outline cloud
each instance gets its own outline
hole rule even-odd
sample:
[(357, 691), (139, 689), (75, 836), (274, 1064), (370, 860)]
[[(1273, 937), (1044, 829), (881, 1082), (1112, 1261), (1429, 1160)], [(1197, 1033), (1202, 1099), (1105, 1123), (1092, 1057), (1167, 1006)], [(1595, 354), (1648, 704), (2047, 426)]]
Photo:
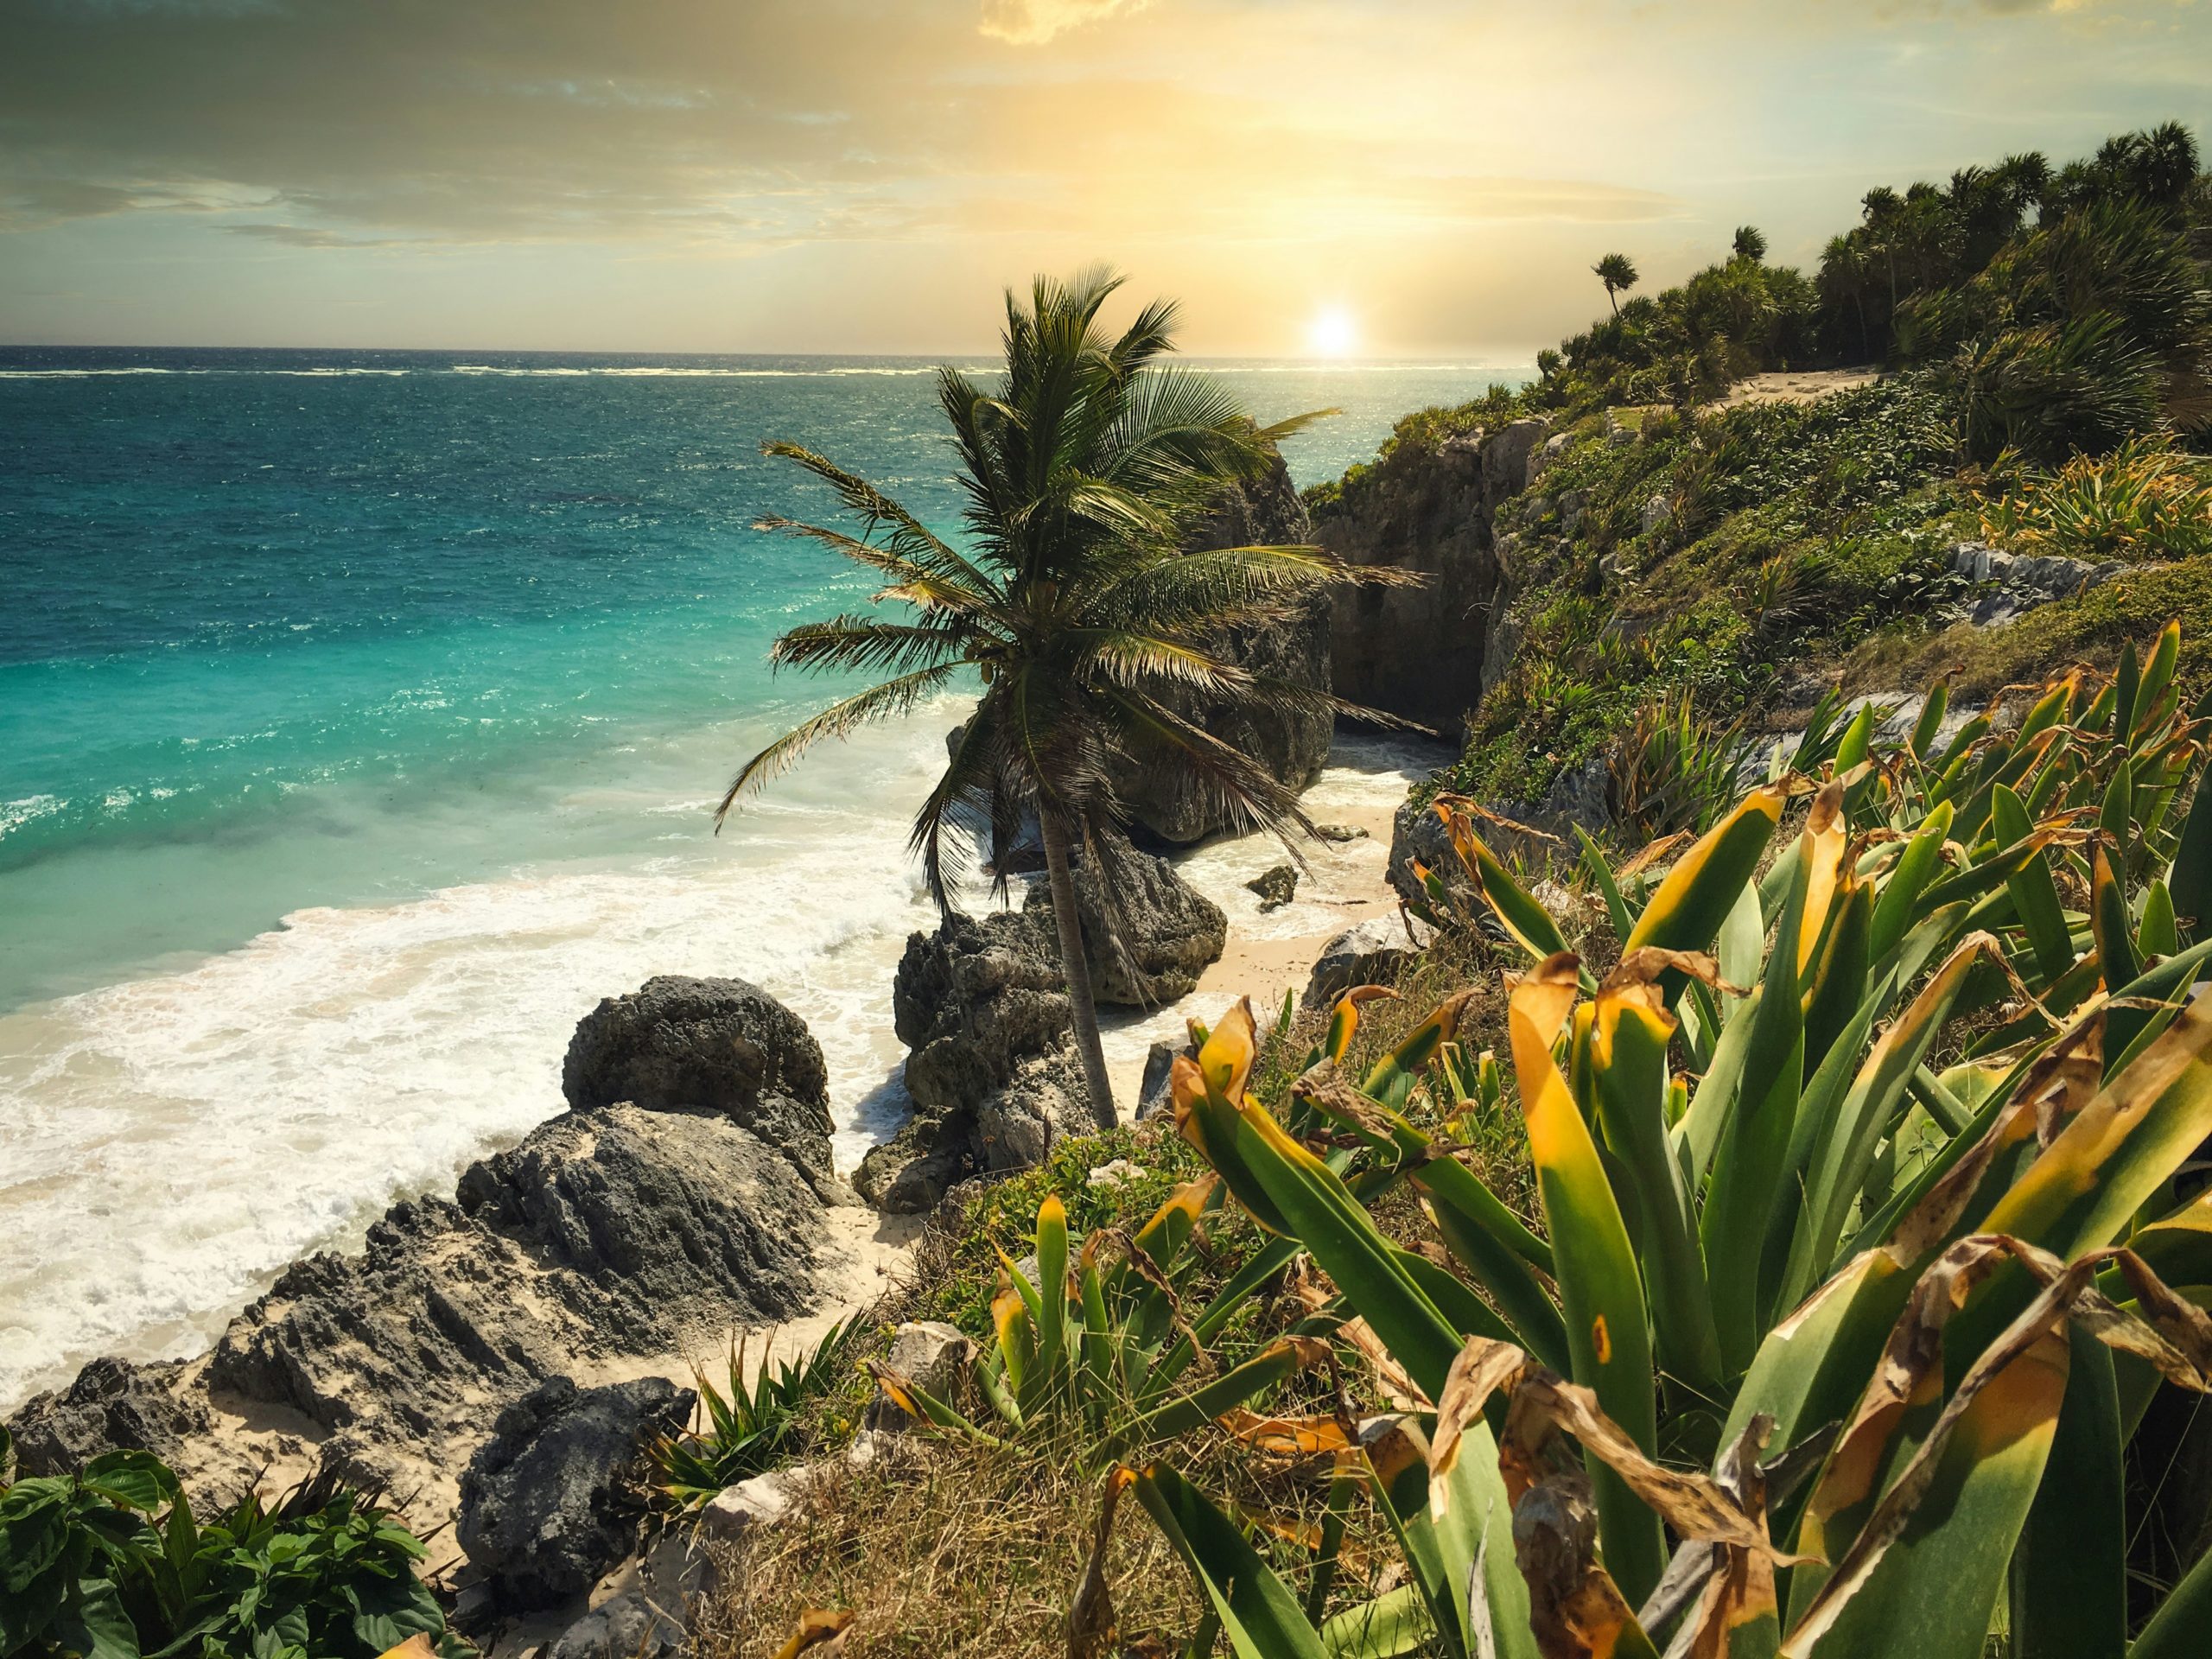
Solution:
[(1100, 21), (1117, 12), (1141, 10), (1150, 0), (982, 0), (980, 30), (984, 35), (1019, 45), (1039, 45), (1066, 31)]
[(349, 236), (322, 228), (276, 222), (227, 222), (216, 227), (223, 232), (291, 247), (308, 249), (353, 248), (391, 245), (396, 238)]

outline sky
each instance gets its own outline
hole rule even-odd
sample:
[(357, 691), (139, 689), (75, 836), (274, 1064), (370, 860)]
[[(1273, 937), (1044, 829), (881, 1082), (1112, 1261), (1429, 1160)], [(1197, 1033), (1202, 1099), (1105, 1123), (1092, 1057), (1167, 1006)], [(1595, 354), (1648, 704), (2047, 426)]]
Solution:
[(2063, 161), (2114, 132), (2178, 118), (2212, 142), (2212, 0), (0, 0), (0, 342), (938, 354), (988, 348), (1005, 284), (1103, 259), (1185, 303), (1186, 349), (1211, 355), (1522, 359), (1602, 308), (1591, 263), (1619, 249), (1657, 286), (1711, 261), (1745, 221), (1765, 230), (1776, 259), (1809, 264), (1873, 183), (1904, 184), (2031, 148)]

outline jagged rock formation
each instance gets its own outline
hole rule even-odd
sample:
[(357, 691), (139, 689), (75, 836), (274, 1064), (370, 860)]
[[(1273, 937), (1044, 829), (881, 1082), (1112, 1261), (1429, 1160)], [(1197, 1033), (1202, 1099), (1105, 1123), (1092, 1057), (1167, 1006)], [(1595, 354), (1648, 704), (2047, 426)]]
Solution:
[[(1276, 778), (1301, 791), (1319, 777), (1331, 747), (1334, 720), (1326, 713), (1277, 705), (1234, 712), (1206, 709), (1201, 698), (1176, 698), (1185, 714), (1195, 715), (1209, 732), (1262, 763)], [(1296, 621), (1274, 627), (1235, 629), (1211, 642), (1217, 655), (1260, 675), (1327, 691), (1331, 684), (1331, 607), (1318, 597)], [(1314, 537), (1306, 510), (1280, 457), (1267, 477), (1234, 489), (1192, 542), (1199, 548), (1309, 544)], [(1230, 826), (1220, 812), (1191, 790), (1185, 769), (1137, 766), (1116, 782), (1122, 798), (1138, 824), (1167, 842), (1190, 844)]]
[(819, 1186), (831, 1178), (830, 1122), (825, 1060), (804, 1021), (765, 992), (742, 980), (664, 976), (626, 995), (607, 998), (578, 1025), (564, 1059), (563, 1092), (574, 1108), (588, 1110), (626, 1101), (649, 1110), (694, 1108), (721, 1112), (789, 1158), (801, 1174)]
[[(820, 1107), (820, 1135), (779, 1146), (764, 1138), (799, 1109), (795, 1097), (766, 1087), (819, 1075), (820, 1052), (802, 1023), (743, 982), (689, 982), (681, 1000), (708, 1020), (761, 1039), (759, 1054), (696, 1073), (682, 1092), (707, 1094), (716, 1104), (671, 1101), (656, 1109), (629, 1103), (571, 1109), (534, 1130), (517, 1147), (471, 1166), (452, 1199), (428, 1197), (398, 1202), (372, 1228), (359, 1255), (320, 1254), (296, 1262), (236, 1319), (207, 1357), (184, 1364), (97, 1361), (68, 1389), (34, 1398), (13, 1426), (27, 1473), (67, 1467), (108, 1446), (142, 1445), (173, 1461), (189, 1481), (206, 1488), (230, 1489), (251, 1478), (264, 1459), (336, 1460), (351, 1471), (423, 1493), (416, 1516), (450, 1505), (454, 1475), (489, 1433), (501, 1409), (552, 1377), (582, 1375), (596, 1364), (671, 1355), (693, 1333), (789, 1318), (815, 1300), (816, 1253), (824, 1236), (823, 1198), (839, 1187), (829, 1164), (826, 1105)], [(614, 1051), (606, 1007), (673, 1006), (651, 988), (604, 1007), (587, 1021), (586, 1055)], [(629, 1063), (651, 1072), (655, 1048), (686, 1028), (681, 1020), (645, 1026)]]
[(476, 1451), (461, 1478), (456, 1538), (467, 1554), (472, 1574), (499, 1611), (524, 1611), (548, 1607), (588, 1591), (604, 1572), (637, 1548), (644, 1515), (639, 1466), (647, 1443), (683, 1429), (696, 1396), (657, 1376), (582, 1390), (563, 1376), (550, 1380), (499, 1413), (492, 1437)]
[(1383, 458), (1313, 518), (1319, 543), (1352, 564), (1393, 566), (1426, 577), (1418, 587), (1363, 588), (1341, 594), (1334, 603), (1332, 632), (1332, 676), (1339, 696), (1451, 733), (1481, 696), (1487, 658), (1496, 654), (1493, 620), (1502, 613), (1510, 575), (1495, 544), (1497, 508), (1527, 487), (1553, 453), (1545, 422), (1527, 418), (1492, 434), (1476, 433), (1447, 440), (1435, 450), (1405, 445)]
[[(981, 1171), (1023, 1167), (1039, 1160), (1054, 1140), (1094, 1128), (1069, 1039), (1071, 1023), (1048, 892), (1039, 883), (1019, 912), (948, 916), (934, 933), (911, 935), (893, 984), (895, 1030), (910, 1050), (904, 1074), (914, 1116), (893, 1140), (868, 1153), (854, 1183), (866, 1199), (887, 1211), (913, 1212), (931, 1210), (957, 1182)], [(1226, 943), (1224, 912), (1181, 880), (1166, 861), (1120, 845), (1111, 850), (1122, 948), (1109, 941), (1096, 871), (1077, 871), (1078, 906), (1098, 1001), (1105, 1005), (1156, 1006), (1186, 995)]]

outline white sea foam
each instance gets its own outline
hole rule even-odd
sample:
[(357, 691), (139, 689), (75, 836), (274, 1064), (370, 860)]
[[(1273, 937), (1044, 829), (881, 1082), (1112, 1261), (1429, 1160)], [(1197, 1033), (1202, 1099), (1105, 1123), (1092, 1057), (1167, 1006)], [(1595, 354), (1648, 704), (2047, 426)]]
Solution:
[(289, 1260), (315, 1247), (357, 1245), (364, 1225), (397, 1195), (449, 1189), (458, 1169), (561, 1109), (560, 1065), (574, 1023), (601, 998), (662, 973), (734, 975), (761, 982), (806, 1018), (829, 1061), (839, 1161), (849, 1168), (905, 1111), (887, 994), (906, 933), (935, 919), (905, 847), (901, 816), (927, 787), (954, 706), (822, 755), (808, 789), (780, 791), (711, 842), (690, 834), (620, 865), (535, 868), (381, 907), (302, 910), (245, 945), (175, 973), (105, 988), (0, 1016), (0, 1413), (97, 1352), (146, 1356), (196, 1351)]
[[(111, 986), (0, 1016), (0, 1414), (100, 1352), (141, 1357), (197, 1352), (291, 1260), (315, 1248), (357, 1248), (366, 1224), (401, 1194), (448, 1191), (459, 1169), (561, 1110), (560, 1065), (575, 1021), (601, 998), (664, 973), (741, 976), (760, 983), (807, 1019), (828, 1059), (838, 1162), (849, 1170), (906, 1112), (888, 993), (906, 934), (937, 919), (905, 846), (904, 822), (942, 764), (942, 734), (961, 711), (950, 701), (830, 750), (710, 842), (695, 833), (647, 839), (629, 860), (536, 868), (378, 907), (302, 909), (244, 946), (172, 973)], [(1185, 873), (1250, 933), (1304, 934), (1342, 925), (1346, 913), (1306, 901), (1263, 918), (1241, 884), (1282, 855), (1257, 838), (1205, 848), (1185, 861)], [(617, 779), (571, 791), (560, 808), (589, 814), (624, 806), (671, 823), (704, 813), (709, 800), (687, 790), (649, 791)], [(1403, 791), (1395, 755), (1368, 746), (1357, 769), (1332, 768), (1307, 797), (1315, 813)], [(1183, 1008), (1121, 1023), (1108, 1041), (1118, 1064), (1180, 1023)]]

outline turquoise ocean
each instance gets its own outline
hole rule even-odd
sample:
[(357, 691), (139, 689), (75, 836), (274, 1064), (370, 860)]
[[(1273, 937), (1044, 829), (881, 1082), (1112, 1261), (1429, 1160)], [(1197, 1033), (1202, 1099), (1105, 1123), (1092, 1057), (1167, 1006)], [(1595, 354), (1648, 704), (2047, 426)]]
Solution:
[[(763, 983), (808, 1018), (830, 1059), (841, 1159), (849, 1165), (902, 1113), (887, 985), (906, 931), (933, 919), (904, 850), (904, 829), (960, 701), (816, 755), (716, 837), (709, 814), (735, 764), (829, 695), (822, 683), (768, 675), (768, 642), (792, 622), (865, 602), (870, 582), (815, 547), (752, 531), (759, 514), (830, 515), (825, 492), (758, 449), (771, 436), (818, 448), (950, 530), (957, 508), (927, 364), (921, 360), (0, 348), (0, 1412), (96, 1353), (188, 1354), (297, 1254), (349, 1243), (393, 1196), (444, 1186), (461, 1166), (558, 1111), (560, 1056), (577, 1017), (655, 972), (738, 973)], [(1325, 406), (1343, 410), (1285, 448), (1301, 485), (1370, 456), (1402, 413), (1471, 396), (1516, 364), (1407, 365), (1209, 363), (1263, 420)]]

